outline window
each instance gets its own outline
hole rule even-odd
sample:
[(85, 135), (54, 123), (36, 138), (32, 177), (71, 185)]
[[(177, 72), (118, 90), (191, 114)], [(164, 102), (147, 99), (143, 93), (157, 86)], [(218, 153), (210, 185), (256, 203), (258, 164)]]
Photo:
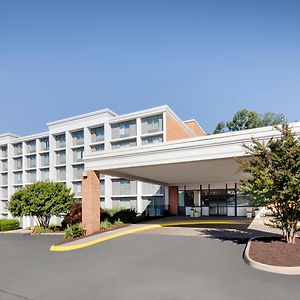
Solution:
[(2, 172), (6, 172), (8, 169), (8, 165), (7, 160), (3, 160), (1, 164), (2, 166), (1, 165), (1, 170)]
[(35, 168), (36, 166), (36, 156), (30, 156), (29, 158), (28, 156), (28, 162), (27, 160), (28, 164), (28, 168)]
[(149, 216), (162, 216), (164, 207), (163, 204), (163, 197), (151, 197), (147, 198), (143, 198), (143, 200), (147, 202), (146, 214)]
[(14, 155), (22, 155), (22, 143), (20, 143), (15, 145), (14, 146)]
[(28, 183), (32, 183), (36, 181), (36, 172), (35, 170), (33, 171), (27, 171), (27, 181)]
[(83, 175), (84, 167), (84, 165), (80, 165), (78, 166), (74, 166), (73, 169), (73, 173), (74, 179), (81, 179)]
[(15, 180), (15, 184), (21, 184), (23, 181), (23, 173), (21, 172), (15, 172), (14, 174)]
[(93, 128), (91, 129), (92, 141), (93, 143), (101, 141), (105, 140), (104, 139), (104, 127), (96, 127), (98, 128)]
[(36, 152), (36, 141), (34, 140), (35, 141), (31, 141), (27, 142), (27, 149), (28, 153), (32, 153)]
[(156, 132), (159, 132), (163, 130), (162, 121), (162, 115), (158, 115), (160, 116), (156, 116), (142, 119), (142, 133), (144, 134)]
[(143, 194), (147, 195), (150, 194), (154, 194), (152, 195), (159, 194), (164, 194), (164, 190), (163, 186), (158, 185), (154, 184), (147, 183), (143, 183)]
[(8, 196), (8, 188), (6, 187), (2, 187), (1, 190), (1, 197), (3, 198), (7, 198)]
[(105, 181), (106, 180), (102, 179), (100, 181), (100, 195), (105, 195)]
[(57, 176), (57, 180), (64, 181), (62, 180), (66, 180), (66, 168), (64, 167), (58, 167), (56, 168)]
[(6, 158), (7, 156), (7, 146), (3, 146), (2, 148), (1, 146), (1, 156), (2, 158)]
[(63, 164), (67, 163), (66, 162), (66, 151), (64, 150), (60, 151), (57, 151), (56, 156), (56, 162), (58, 165)]
[(5, 200), (0, 201), (2, 202), (2, 207), (3, 211), (7, 211), (8, 202), (9, 201)]
[(136, 181), (129, 180), (125, 179), (113, 179), (112, 182), (112, 191), (113, 195), (135, 195), (136, 193)]
[(84, 132), (82, 131), (77, 131), (79, 132), (74, 132), (73, 135), (73, 145), (80, 145), (84, 143)]
[(63, 148), (67, 145), (66, 144), (65, 134), (61, 134), (63, 135), (58, 135), (55, 137), (56, 141), (56, 147), (59, 148)]
[(15, 170), (18, 170), (23, 168), (23, 159), (21, 158), (18, 158), (14, 159), (14, 166)]
[(99, 144), (101, 145), (95, 145), (91, 146), (91, 151), (93, 152), (97, 152), (104, 151), (104, 144)]
[(136, 198), (130, 198), (125, 197), (121, 198), (113, 198), (112, 201), (112, 207), (116, 209), (136, 209), (137, 205), (137, 201)]
[(76, 196), (80, 196), (82, 192), (82, 186), (81, 182), (74, 182), (73, 185), (73, 191), (75, 195)]
[(119, 125), (120, 138), (121, 137), (127, 135), (131, 134), (130, 133), (130, 127), (129, 123), (123, 123)]
[(49, 173), (49, 169), (42, 169), (41, 172), (41, 180), (44, 181), (48, 181), (50, 180)]
[(43, 138), (45, 139), (41, 139), (41, 151), (45, 151), (49, 150), (49, 138)]
[(125, 149), (127, 148), (136, 146), (136, 140), (134, 139), (132, 140), (125, 141), (114, 143), (112, 143), (112, 149)]
[(1, 178), (2, 176), (2, 185), (7, 185), (8, 183), (8, 175), (6, 174), (2, 174)]
[(160, 135), (161, 136), (157, 136), (142, 138), (142, 144), (145, 145), (150, 144), (154, 144), (161, 143), (162, 141), (162, 136)]
[(112, 139), (116, 139), (128, 137), (132, 136), (136, 136), (136, 120), (131, 120), (133, 121), (130, 121), (114, 124), (111, 125), (112, 133)]
[(84, 149), (85, 148), (80, 148), (78, 149), (74, 149), (73, 152), (74, 158), (74, 162), (79, 162), (83, 161)]
[(49, 166), (49, 154), (47, 153), (45, 154), (41, 154), (41, 166)]

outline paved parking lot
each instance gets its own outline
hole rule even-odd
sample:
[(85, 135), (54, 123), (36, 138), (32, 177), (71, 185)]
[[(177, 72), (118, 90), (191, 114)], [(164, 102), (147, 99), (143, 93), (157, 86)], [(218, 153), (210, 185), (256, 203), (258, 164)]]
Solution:
[(273, 299), (298, 299), (300, 292), (299, 276), (286, 276), (267, 273), (250, 268), (242, 260), (245, 238), (236, 235), (231, 240), (228, 236), (228, 228), (214, 228), (211, 235), (173, 235), (152, 233), (134, 234), (121, 237), (77, 251), (65, 252), (52, 252), (48, 251), (50, 245), (60, 240), (58, 236), (34, 236), (14, 234), (0, 234), (0, 300), (21, 299), (45, 300), (50, 299), (181, 299)]

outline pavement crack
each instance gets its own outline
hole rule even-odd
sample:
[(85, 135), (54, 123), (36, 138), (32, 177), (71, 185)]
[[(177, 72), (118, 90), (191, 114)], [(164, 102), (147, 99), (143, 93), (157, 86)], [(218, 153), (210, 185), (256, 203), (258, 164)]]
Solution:
[(0, 288), (0, 292), (2, 292), (2, 293), (16, 297), (18, 298), (16, 299), (30, 300), (34, 300), (34, 299), (23, 296), (9, 291), (4, 290)]

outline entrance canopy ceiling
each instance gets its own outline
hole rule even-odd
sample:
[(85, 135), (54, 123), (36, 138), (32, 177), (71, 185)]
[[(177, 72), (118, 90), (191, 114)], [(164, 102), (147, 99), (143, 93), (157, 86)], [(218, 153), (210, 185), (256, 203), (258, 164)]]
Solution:
[[(238, 157), (246, 159), (248, 155), (245, 151), (243, 144), (250, 144), (253, 138), (257, 138), (264, 141), (280, 135), (278, 131), (272, 127), (263, 127), (265, 128), (254, 129), (228, 133), (218, 134), (195, 138), (162, 143), (153, 145), (135, 147), (131, 149), (113, 150), (85, 156), (85, 166), (86, 170), (98, 170), (103, 174), (166, 185), (184, 184), (193, 183), (197, 184), (237, 182), (242, 179), (246, 179), (245, 175), (240, 172), (236, 159)], [(300, 132), (300, 122), (291, 124), (297, 132)]]

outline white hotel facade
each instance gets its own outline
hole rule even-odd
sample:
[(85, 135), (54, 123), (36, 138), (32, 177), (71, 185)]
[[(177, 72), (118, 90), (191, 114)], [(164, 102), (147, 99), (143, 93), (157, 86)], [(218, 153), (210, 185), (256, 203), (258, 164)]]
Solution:
[[(9, 133), (0, 135), (0, 218), (7, 218), (11, 217), (7, 209), (8, 202), (12, 194), (19, 189), (36, 181), (45, 181), (64, 182), (74, 193), (76, 198), (83, 199), (85, 205), (91, 205), (89, 209), (83, 211), (95, 212), (94, 216), (85, 215), (83, 223), (89, 233), (97, 230), (99, 202), (102, 208), (133, 208), (139, 213), (160, 216), (165, 212), (175, 215), (210, 216), (245, 216), (251, 209), (248, 196), (239, 193), (238, 184), (247, 177), (239, 169), (235, 158), (247, 156), (243, 145), (248, 144), (255, 138), (264, 141), (281, 136), (279, 131), (272, 127), (266, 127), (212, 135), (207, 135), (195, 120), (182, 121), (167, 105), (123, 115), (119, 115), (107, 109), (48, 123), (48, 132), (22, 137)], [(23, 227), (33, 226), (33, 219), (25, 217), (21, 219)], [(300, 135), (300, 122), (289, 124)], [(85, 185), (82, 194), (82, 180), (90, 186)], [(95, 186), (100, 186), (100, 193), (97, 187), (94, 191)], [(61, 221), (53, 219), (54, 223)]]
[[(8, 202), (12, 194), (23, 187), (37, 181), (49, 181), (62, 182), (72, 189), (76, 198), (81, 199), (81, 186), (82, 176), (85, 169), (84, 155), (109, 151), (118, 150), (165, 142), (167, 138), (167, 114), (176, 120), (190, 135), (194, 136), (193, 132), (167, 105), (155, 108), (124, 115), (119, 115), (108, 109), (98, 111), (48, 123), (48, 131), (37, 134), (22, 137), (8, 133), (0, 135), (0, 218), (10, 218), (11, 216), (7, 209)], [(119, 178), (114, 176), (102, 175), (100, 179), (101, 193), (101, 207), (106, 208), (134, 208), (140, 213), (146, 210), (149, 215), (161, 215), (164, 209), (168, 209), (164, 202), (165, 188), (160, 185)], [(32, 225), (32, 220), (24, 218), (23, 226)]]

